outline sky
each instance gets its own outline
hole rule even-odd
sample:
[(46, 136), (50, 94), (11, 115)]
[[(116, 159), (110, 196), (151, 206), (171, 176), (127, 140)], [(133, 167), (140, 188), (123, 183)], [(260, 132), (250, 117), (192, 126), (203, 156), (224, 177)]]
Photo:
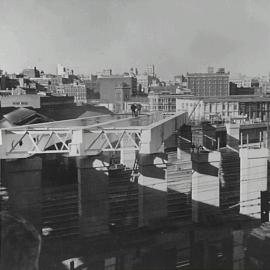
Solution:
[(111, 68), (115, 74), (127, 71), (132, 67), (137, 67), (139, 71), (143, 71), (147, 65), (154, 64), (158, 75), (165, 79), (171, 79), (174, 75), (183, 74), (187, 72), (205, 72), (208, 66), (224, 67), (233, 74), (239, 72), (249, 75), (269, 74), (270, 70), (270, 0), (264, 0), (0, 0), (0, 68), (8, 72), (21, 72), (23, 68), (36, 67), (47, 72), (55, 73), (58, 62), (73, 69), (77, 73), (89, 74)]

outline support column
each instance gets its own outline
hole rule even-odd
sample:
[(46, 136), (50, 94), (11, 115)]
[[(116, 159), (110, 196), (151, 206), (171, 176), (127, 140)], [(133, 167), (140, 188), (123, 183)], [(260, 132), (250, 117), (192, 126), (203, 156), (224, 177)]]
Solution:
[(240, 214), (248, 215), (248, 216), (256, 218), (260, 218), (260, 193), (267, 190), (267, 179), (268, 169), (267, 165), (268, 157), (268, 148), (252, 149), (244, 148), (239, 150), (240, 160)]
[(226, 124), (227, 138), (227, 147), (233, 150), (234, 150), (238, 151), (239, 147), (239, 136), (240, 126), (239, 124), (235, 124), (229, 123), (230, 124)]
[[(136, 151), (135, 149), (133, 150), (121, 150), (120, 155), (120, 163), (126, 166), (127, 167), (132, 169), (134, 166), (135, 161), (136, 157)], [(121, 147), (127, 147), (131, 148), (135, 146), (134, 145), (131, 141), (127, 136), (124, 136), (122, 139), (121, 143)], [(133, 138), (134, 140), (136, 139), (134, 138)]]
[(108, 195), (107, 191), (108, 187), (108, 174), (107, 169), (102, 162), (94, 157), (79, 157), (76, 159), (78, 178), (79, 204), (79, 212), (80, 234), (83, 237), (95, 236), (103, 234), (108, 233), (109, 229), (108, 226), (109, 220), (108, 215)]
[(235, 270), (244, 270), (245, 268), (245, 249), (244, 238), (244, 234), (243, 230), (236, 230), (232, 232), (233, 250), (233, 260), (232, 258), (233, 265), (232, 269)]
[(220, 199), (219, 173), (221, 157), (220, 152), (215, 151), (213, 152), (202, 152), (192, 153), (192, 165), (193, 169), (192, 180), (192, 218), (194, 222), (199, 222), (200, 215), (204, 213), (208, 214), (212, 212), (213, 213), (214, 208), (219, 207)]
[(42, 194), (41, 190), (42, 168), (42, 159), (39, 157), (33, 157), (33, 158), (10, 160), (6, 160), (5, 165), (5, 179), (8, 191), (9, 197), (9, 203), (8, 207), (10, 212), (21, 216), (33, 224), (39, 232), (41, 230), (42, 218)]
[(138, 181), (139, 185), (139, 226), (146, 225), (159, 220), (167, 216), (167, 183), (165, 175), (166, 169), (166, 164), (164, 161), (165, 155), (159, 154), (141, 154), (139, 162), (140, 174)]

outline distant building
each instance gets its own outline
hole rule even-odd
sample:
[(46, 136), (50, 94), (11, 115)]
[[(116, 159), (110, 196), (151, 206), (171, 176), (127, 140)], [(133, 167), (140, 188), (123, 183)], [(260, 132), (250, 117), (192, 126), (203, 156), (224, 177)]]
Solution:
[(187, 86), (195, 96), (228, 96), (229, 94), (229, 73), (225, 73), (225, 69), (221, 68), (215, 73), (187, 73)]
[(50, 84), (51, 86), (51, 78), (41, 77), (39, 78), (30, 78), (31, 81), (36, 83), (36, 85), (35, 86), (38, 91), (47, 91), (49, 87)]
[(74, 75), (74, 71), (71, 69), (67, 68), (60, 64), (58, 64), (57, 67), (57, 73), (56, 71), (57, 75), (58, 75), (64, 78), (68, 78), (70, 74), (71, 75)]
[(138, 93), (141, 93), (148, 94), (150, 85), (151, 85), (151, 79), (152, 77), (150, 75), (146, 74), (140, 74), (136, 76), (137, 80), (137, 85)]
[(105, 69), (101, 72), (101, 76), (111, 76), (112, 74), (112, 69)]
[(148, 65), (146, 68), (145, 73), (150, 76), (152, 77), (156, 77), (155, 70), (155, 66), (153, 65)]
[(176, 111), (176, 100), (178, 96), (182, 96), (179, 94), (161, 93), (150, 92), (148, 96), (149, 102), (149, 110), (152, 111), (174, 112)]
[(177, 75), (175, 76), (174, 77), (174, 84), (183, 88), (187, 88), (187, 79), (182, 75)]
[(255, 93), (255, 92), (254, 88), (248, 87), (244, 87), (242, 86), (238, 87), (236, 83), (230, 82), (230, 95), (254, 95)]
[(98, 83), (97, 82), (98, 76), (96, 75), (91, 75), (91, 77), (87, 78), (82, 80), (85, 85), (87, 94), (87, 99), (88, 101), (92, 100), (96, 100), (100, 99), (100, 95), (98, 87)]
[(8, 89), (10, 90), (16, 88), (19, 84), (19, 83), (18, 79), (15, 79), (11, 78), (7, 75), (1, 75), (0, 78), (0, 90), (4, 90)]
[(58, 86), (57, 87), (57, 93), (61, 95), (73, 96), (74, 98), (75, 103), (87, 103), (87, 95), (86, 88), (84, 84), (79, 84), (73, 83), (75, 84), (62, 84)]
[(237, 85), (238, 88), (242, 87), (246, 88), (247, 86), (247, 88), (251, 87), (251, 77), (246, 76), (241, 74), (230, 74), (229, 81)]
[(35, 68), (37, 67), (32, 68), (34, 69), (24, 69), (22, 72), (23, 76), (27, 78), (36, 78), (40, 77), (40, 71)]
[(115, 105), (114, 112), (119, 113), (123, 113), (125, 110), (125, 102), (127, 102), (130, 98), (130, 86), (125, 83), (120, 83), (120, 85), (115, 87)]
[(232, 96), (219, 98), (215, 97), (197, 97), (191, 96), (187, 97), (183, 96), (178, 96), (176, 102), (176, 111), (182, 113), (187, 112), (191, 120), (197, 121), (210, 120), (214, 119), (219, 120), (224, 120), (232, 118), (241, 116), (248, 120), (261, 121), (265, 121), (267, 118), (267, 112), (270, 108), (270, 98), (257, 96)]
[(108, 102), (112, 103), (115, 102), (115, 88), (117, 87), (122, 83), (124, 83), (130, 87), (130, 91), (129, 96), (133, 96), (137, 95), (137, 80), (135, 77), (127, 75), (128, 76), (122, 75), (114, 75), (110, 76), (105, 76), (98, 78), (97, 82), (98, 86), (98, 90), (100, 94), (100, 100), (103, 102)]

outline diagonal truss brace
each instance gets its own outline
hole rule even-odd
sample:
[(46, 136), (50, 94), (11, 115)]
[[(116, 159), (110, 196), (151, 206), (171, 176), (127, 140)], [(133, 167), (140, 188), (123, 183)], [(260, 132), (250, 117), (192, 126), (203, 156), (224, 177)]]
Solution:
[[(69, 153), (69, 147), (66, 141), (71, 138), (71, 133), (69, 130), (53, 131), (45, 131), (27, 130), (25, 131), (15, 131), (14, 133), (21, 136), (15, 138), (11, 143), (11, 148), (7, 152), (8, 155), (12, 154), (27, 153), (31, 154), (46, 153)], [(49, 149), (53, 146), (54, 150)]]
[(114, 130), (108, 130), (104, 129), (104, 130), (91, 131), (91, 133), (93, 133), (97, 134), (96, 138), (92, 141), (90, 143), (85, 149), (85, 152), (92, 151), (94, 151), (98, 149), (102, 151), (107, 152), (109, 151), (112, 152), (124, 150), (139, 150), (140, 148), (141, 136), (141, 131), (135, 130), (130, 130), (126, 129), (122, 130), (118, 130), (112, 129)]

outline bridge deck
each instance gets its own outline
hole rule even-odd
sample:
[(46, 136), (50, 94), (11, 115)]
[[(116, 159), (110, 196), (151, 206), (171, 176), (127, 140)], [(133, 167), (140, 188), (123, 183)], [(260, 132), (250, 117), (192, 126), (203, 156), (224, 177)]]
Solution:
[[(126, 114), (122, 115), (107, 115), (53, 122), (23, 126), (7, 128), (1, 130), (0, 145), (0, 158), (24, 158), (34, 154), (55, 153), (67, 154), (71, 156), (90, 155), (95, 155), (102, 151), (140, 150), (145, 151), (154, 151), (154, 143), (159, 148), (166, 138), (169, 136), (187, 120), (185, 114), (179, 114), (165, 117), (162, 113), (155, 112), (153, 113), (145, 114), (135, 117)], [(150, 143), (153, 147), (148, 147)]]

